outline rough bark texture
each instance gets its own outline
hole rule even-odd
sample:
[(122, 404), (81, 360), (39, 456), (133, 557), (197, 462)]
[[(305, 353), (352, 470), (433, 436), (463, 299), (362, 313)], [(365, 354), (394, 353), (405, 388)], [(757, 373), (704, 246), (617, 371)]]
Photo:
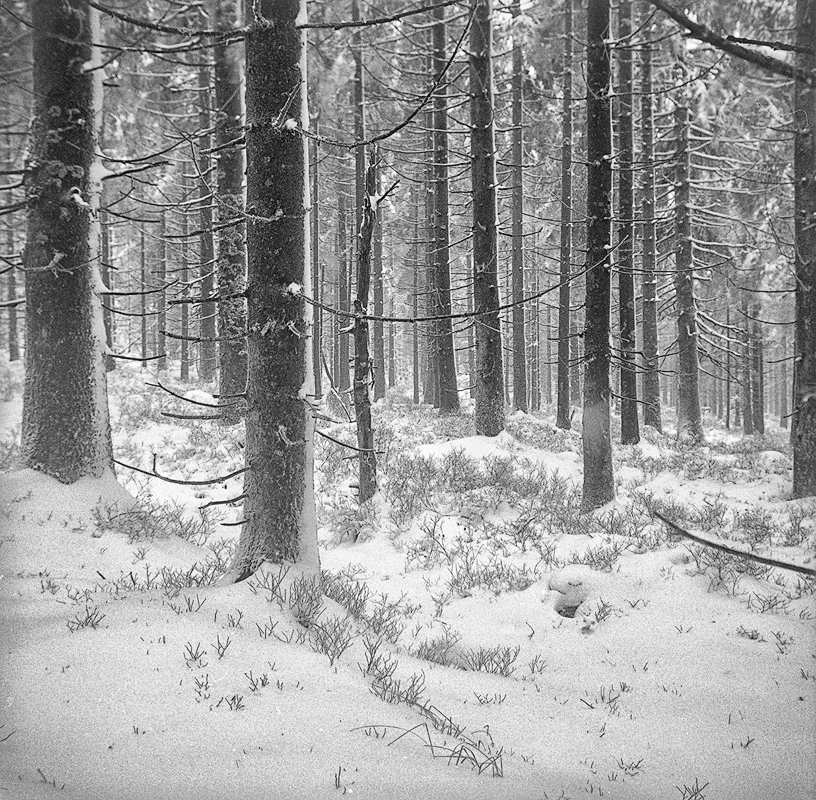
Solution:
[[(167, 347), (166, 339), (167, 317), (166, 292), (160, 292), (157, 296), (158, 312), (157, 353), (159, 357), (156, 362), (158, 371), (163, 373), (167, 368), (167, 357), (166, 353)], [(166, 213), (162, 211), (158, 241), (159, 252), (157, 269), (159, 286), (164, 286), (167, 279), (167, 246)]]
[(260, 0), (246, 37), (248, 330), (247, 349), (246, 473), (245, 480), (244, 523), (233, 567), (239, 576), (250, 574), (265, 560), (275, 563), (300, 562), (312, 569), (319, 568), (312, 480), (313, 460), (312, 443), (313, 425), (306, 397), (313, 393), (310, 344), (311, 312), (298, 289), (310, 290), (308, 223), (308, 158), (303, 136), (297, 128), (308, 124), (303, 95), (305, 91), (305, 35), (295, 27), (298, 17), (305, 18), (305, 0), (277, 0)]
[[(214, 183), (211, 173), (211, 157), (208, 151), (212, 146), (211, 125), (211, 102), (210, 69), (207, 64), (199, 67), (199, 129), (206, 132), (199, 140), (198, 180), (201, 232), (199, 238), (200, 247), (199, 260), (200, 295), (202, 300), (213, 296), (215, 269), (213, 223), (213, 201), (211, 197), (211, 187)], [(198, 376), (201, 380), (209, 382), (215, 378), (217, 361), (216, 320), (217, 315), (215, 302), (204, 302), (197, 305), (200, 320), (199, 331), (202, 340), (199, 346)]]
[[(524, 63), (521, 38), (521, 27), (514, 29), (513, 41), (511, 89), (512, 93), (512, 299), (515, 304), (512, 311), (513, 359), (513, 408), (526, 412), (528, 408), (527, 368), (525, 322), (525, 307), (522, 303), (524, 292), (524, 260), (523, 215), (524, 209), (523, 164), (524, 148), (523, 127), (523, 77)], [(511, 11), (514, 17), (520, 16), (520, 0), (514, 0)]]
[(704, 440), (699, 393), (699, 370), (698, 337), (694, 291), (694, 263), (691, 224), (690, 190), (689, 179), (690, 163), (688, 143), (689, 111), (687, 106), (680, 104), (675, 109), (676, 162), (675, 171), (675, 246), (676, 254), (675, 277), (675, 290), (678, 333), (677, 430), (678, 438), (699, 441)]
[[(339, 190), (338, 207), (338, 252), (339, 268), (338, 272), (339, 286), (339, 308), (343, 311), (350, 311), (348, 262), (347, 207), (347, 198), (342, 186)], [(349, 369), (349, 340), (347, 331), (338, 333), (338, 359), (336, 371), (337, 388), (342, 394), (350, 390)], [(347, 317), (339, 317), (337, 321), (341, 329), (346, 329), (348, 325)]]
[(615, 494), (610, 431), (610, 263), (612, 196), (611, 70), (609, 44), (610, 34), (610, 0), (589, 0), (587, 14), (587, 229), (586, 319), (584, 339), (585, 367), (583, 425), (583, 459), (584, 471), (582, 509), (590, 511), (614, 499)]
[[(643, 165), (641, 205), (642, 211), (642, 285), (643, 409), (643, 422), (662, 432), (659, 368), (659, 342), (657, 312), (656, 237), (655, 211), (656, 207), (654, 152), (654, 117), (652, 65), (652, 45), (647, 42), (642, 48), (641, 77), (641, 160)], [(651, 12), (649, 4), (643, 1), (641, 11), (641, 18), (645, 24)], [(651, 28), (646, 28), (646, 35), (651, 34)]]
[[(413, 258), (414, 267), (412, 293), (412, 316), (415, 320), (419, 314), (419, 287), (420, 253), (419, 239), (421, 230), (420, 217), (420, 203), (415, 203), (416, 215), (414, 229)], [(420, 331), (418, 323), (414, 322), (412, 326), (412, 384), (413, 394), (412, 399), (414, 404), (420, 404), (420, 369), (419, 346)]]
[[(243, 183), (245, 165), (243, 148), (238, 144), (229, 145), (242, 137), (243, 111), (241, 84), (241, 45), (234, 43), (228, 46), (217, 44), (214, 49), (215, 130), (218, 206), (217, 262), (216, 266), (219, 301), (217, 305), (219, 390), (220, 402), (225, 406), (221, 413), (225, 422), (235, 422), (243, 407), (234, 396), (244, 393), (246, 385), (246, 341), (240, 336), (246, 332), (246, 300), (242, 295), (246, 287), (246, 266)], [(214, 23), (219, 30), (232, 30), (240, 20), (237, 0), (214, 0)]]
[[(312, 202), (310, 218), (311, 220), (312, 296), (317, 303), (322, 302), (322, 291), (320, 253), (320, 226), (319, 211), (320, 205), (319, 182), (319, 147), (315, 139), (312, 150)], [(321, 400), (322, 393), (322, 309), (316, 304), (313, 308), (312, 347), (312, 361), (314, 377), (314, 386), (315, 400)], [(319, 136), (319, 123), (315, 123), (315, 135)]]
[[(373, 231), (372, 258), (371, 262), (372, 282), (373, 308), (374, 315), (379, 317), (383, 316), (384, 308), (383, 263), (383, 246), (384, 230), (382, 209), (378, 209), (378, 219)], [(373, 397), (375, 401), (385, 397), (386, 387), (386, 370), (384, 328), (382, 321), (375, 320), (372, 325), (373, 374)]]
[(91, 207), (99, 207), (92, 171), (96, 147), (93, 75), (82, 68), (92, 57), (91, 11), (85, 0), (34, 0), (31, 5), (33, 48), (33, 108), (26, 181), (28, 206), (27, 237), (24, 255), (26, 299), (26, 337), (22, 437), (22, 463), (68, 484), (86, 476), (100, 477), (112, 464), (112, 456), (103, 352), (104, 334), (101, 305), (95, 291), (98, 279), (99, 229), (92, 219)]
[[(186, 382), (190, 381), (191, 352), (190, 313), (190, 307), (189, 303), (182, 303), (181, 308), (180, 373), (180, 380)], [(189, 282), (189, 261), (188, 244), (189, 222), (186, 208), (182, 208), (181, 217), (180, 263), (179, 277), (183, 287), (187, 287)], [(189, 291), (184, 291), (184, 298), (189, 300)]]
[(561, 189), (560, 272), (558, 327), (557, 368), (556, 426), (566, 430), (571, 429), (570, 400), (570, 384), (571, 274), (572, 244), (572, 148), (573, 126), (572, 93), (572, 74), (573, 0), (565, 0), (564, 5), (563, 95), (562, 108)]
[[(446, 316), (451, 315), (451, 301), (448, 166), (448, 100), (447, 83), (443, 82), (434, 94), (432, 119), (433, 123), (432, 220), (433, 300), (431, 308), (433, 315)], [(440, 410), (444, 412), (454, 412), (459, 410), (459, 403), (452, 320), (442, 319), (435, 323), (435, 348)], [(435, 22), (433, 28), (433, 72), (435, 81), (442, 76), (447, 59), (445, 8), (439, 6), (433, 13)]]
[(794, 167), (795, 193), (796, 310), (792, 439), (793, 451), (793, 497), (799, 498), (816, 494), (816, 58), (812, 50), (816, 37), (816, 5), (810, 0), (797, 0), (797, 68), (812, 77), (809, 82), (797, 78), (795, 85), (795, 144)]
[(367, 314), (370, 288), (373, 231), (376, 224), (376, 212), (369, 199), (376, 194), (377, 173), (376, 157), (373, 152), (366, 174), (366, 190), (363, 200), (363, 213), (359, 235), (357, 257), (357, 290), (354, 305), (354, 339), (355, 347), (353, 397), (355, 411), (358, 449), (359, 483), (358, 499), (361, 505), (370, 499), (377, 491), (376, 458), (374, 450), (374, 435), (372, 419), (370, 386), (372, 365), (369, 350), (369, 323), (362, 315)]
[[(17, 361), (20, 357), (19, 347), (17, 309), (17, 305), (10, 305), (8, 309), (8, 347), (9, 361)], [(10, 269), (7, 273), (7, 300), (14, 302), (17, 298), (17, 282), (15, 269)], [(12, 215), (7, 216), (7, 244), (9, 253), (14, 253), (14, 231)], [(13, 196), (10, 196), (9, 203), (13, 203)]]
[(632, 22), (632, 0), (620, 0), (618, 36), (624, 45), (618, 50), (619, 77), (618, 101), (619, 169), (618, 176), (620, 221), (618, 231), (618, 266), (620, 350), (620, 388), (621, 442), (625, 444), (636, 444), (640, 439), (638, 413), (636, 354), (637, 349), (635, 303), (634, 268), (634, 162), (632, 72), (632, 50), (631, 46)]
[[(101, 246), (100, 263), (100, 273), (103, 285), (109, 289), (112, 289), (111, 283), (112, 279), (110, 237), (110, 227), (107, 212), (102, 210), (100, 214)], [(112, 308), (114, 300), (112, 296), (107, 298), (107, 302), (103, 304), (103, 319), (105, 331), (105, 344), (106, 348), (105, 363), (106, 372), (116, 369), (116, 361), (110, 354), (113, 350), (114, 335), (115, 331)], [(10, 247), (9, 252), (13, 252)], [(13, 276), (14, 272), (9, 273)]]
[(498, 310), (499, 302), (497, 260), (496, 194), (492, 59), (492, 0), (472, 0), (474, 13), (470, 35), (471, 153), (473, 224), (474, 299), (476, 352), (475, 367), (475, 428), (478, 435), (495, 436), (504, 429), (504, 390), (501, 331)]

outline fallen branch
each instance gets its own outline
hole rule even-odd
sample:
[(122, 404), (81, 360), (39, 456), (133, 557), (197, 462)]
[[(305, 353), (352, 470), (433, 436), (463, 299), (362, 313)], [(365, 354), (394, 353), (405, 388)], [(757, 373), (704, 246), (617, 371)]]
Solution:
[(816, 569), (759, 555), (754, 553), (726, 545), (718, 540), (710, 540), (698, 534), (693, 534), (680, 527), (656, 511), (652, 514), (659, 519), (677, 534), (703, 545), (733, 555), (741, 557), (767, 565), (792, 571), (816, 578)]

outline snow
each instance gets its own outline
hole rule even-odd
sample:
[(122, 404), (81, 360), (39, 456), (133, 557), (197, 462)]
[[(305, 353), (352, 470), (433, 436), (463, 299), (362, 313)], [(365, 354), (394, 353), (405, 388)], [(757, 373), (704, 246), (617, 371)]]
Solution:
[[(530, 498), (513, 488), (505, 466), (519, 476), (553, 474), (580, 487), (581, 469), (573, 432), (557, 431), (545, 417), (515, 414), (499, 438), (471, 436), (470, 420), (387, 403), (376, 408), (386, 482), (366, 513), (357, 512), (348, 453), (318, 439), (315, 470), (322, 569), (355, 577), (372, 592), (368, 604), (401, 602), (396, 619), (407, 626), (395, 645), (384, 641), (402, 681), (424, 674), (424, 698), (490, 755), (501, 751), (501, 778), (443, 756), (462, 739), (435, 729), (415, 705), (378, 699), (362, 669), (373, 628), (352, 619), (354, 641), (334, 663), (308, 645), (309, 632), (252, 580), (175, 589), (159, 580), (213, 556), (212, 544), (236, 539), (239, 529), (217, 526), (211, 535), (178, 536), (160, 528), (141, 538), (122, 524), (144, 504), (180, 504), (186, 521), (198, 519), (198, 506), (240, 494), (240, 478), (202, 488), (119, 475), (128, 492), (108, 474), (67, 486), (28, 469), (0, 474), (0, 791), (19, 800), (57, 796), (69, 800), (216, 799), (233, 793), (252, 800), (275, 796), (290, 798), (509, 798), (679, 798), (697, 782), (708, 800), (802, 800), (813, 796), (816, 677), (813, 587), (783, 607), (759, 612), (758, 598), (785, 597), (798, 578), (780, 571), (717, 585), (714, 566), (701, 573), (691, 549), (662, 535), (662, 527), (643, 517), (644, 547), (622, 534), (608, 535), (574, 517), (575, 529), (541, 528), (554, 501), (534, 506), (537, 543), (553, 545), (548, 561), (534, 545), (513, 545), (509, 531)], [(637, 446), (615, 448), (619, 495), (604, 515), (626, 514), (644, 494), (699, 511), (721, 503), (727, 521), (737, 512), (764, 510), (779, 524), (801, 510), (806, 533), (799, 544), (786, 543), (780, 533), (755, 545), (758, 552), (789, 552), (801, 562), (814, 556), (813, 504), (790, 500), (790, 456), (781, 434), (741, 447), (733, 434), (712, 430), (707, 448), (680, 450), (673, 439), (652, 434)], [(161, 471), (178, 476), (226, 474), (241, 464), (241, 429), (203, 421), (172, 424), (160, 415), (162, 404), (184, 404), (142, 383), (149, 375), (127, 365), (109, 375), (116, 458), (147, 467), (157, 451)], [(459, 660), (479, 648), (520, 648), (509, 676), (445, 666), (417, 656), (417, 645), (447, 636)], [(483, 564), (502, 565), (530, 578), (509, 588), (497, 579), (443, 596), (474, 553)], [(570, 560), (615, 542), (628, 545), (606, 570)], [(0, 404), (0, 419), (8, 429), (19, 423), (19, 397)], [(264, 626), (308, 637), (301, 645), (261, 634)], [(439, 491), (424, 500), (420, 469), (435, 473)], [(326, 599), (321, 624), (347, 614), (339, 603)], [(414, 512), (400, 522), (396, 513), (399, 501), (417, 500)], [(353, 442), (353, 426), (337, 424), (330, 435)], [(240, 519), (240, 507), (218, 506), (224, 522)], [(394, 489), (398, 475), (415, 482), (401, 495)], [(251, 691), (249, 674), (269, 684)], [(291, 587), (302, 573), (292, 570), (284, 583)], [(189, 659), (197, 646), (207, 653), (198, 661)]]

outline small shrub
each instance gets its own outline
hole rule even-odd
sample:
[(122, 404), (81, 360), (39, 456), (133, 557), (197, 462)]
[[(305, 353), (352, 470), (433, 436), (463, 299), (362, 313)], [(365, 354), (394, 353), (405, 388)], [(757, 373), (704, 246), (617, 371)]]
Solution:
[(470, 649), (461, 654), (460, 659), (465, 669), (472, 671), (481, 671), (509, 677), (515, 672), (514, 664), (520, 654), (520, 646), (513, 647), (495, 647)]
[(332, 616), (328, 621), (312, 622), (309, 632), (309, 645), (316, 652), (325, 654), (328, 658), (330, 667), (350, 647), (354, 637), (351, 624), (348, 618), (340, 619)]
[(96, 629), (100, 624), (106, 615), (101, 613), (97, 607), (93, 607), (86, 605), (83, 611), (79, 612), (75, 615), (74, 619), (67, 622), (68, 629), (72, 633), (84, 628), (89, 628)]

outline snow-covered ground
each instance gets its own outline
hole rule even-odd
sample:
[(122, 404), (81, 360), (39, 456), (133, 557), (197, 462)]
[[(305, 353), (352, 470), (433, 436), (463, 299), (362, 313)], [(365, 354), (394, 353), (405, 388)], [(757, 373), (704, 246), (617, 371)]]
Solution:
[[(329, 798), (347, 794), (365, 798), (642, 798), (646, 800), (798, 800), (815, 796), (816, 687), (815, 580), (671, 539), (649, 513), (656, 508), (689, 529), (800, 564), (816, 566), (814, 502), (789, 500), (790, 456), (781, 430), (759, 441), (712, 429), (707, 448), (679, 449), (673, 438), (649, 433), (639, 446), (615, 448), (618, 501), (589, 518), (579, 515), (580, 435), (555, 430), (548, 418), (516, 414), (496, 440), (473, 436), (468, 416), (441, 419), (431, 410), (390, 403), (376, 408), (382, 491), (372, 508), (357, 511), (353, 488), (355, 463), (350, 452), (319, 438), (317, 480), (324, 596), (319, 610), (310, 577), (273, 569), (235, 586), (217, 585), (237, 536), (238, 507), (222, 504), (198, 513), (200, 505), (240, 495), (240, 478), (197, 489), (127, 473), (67, 486), (27, 470), (0, 474), (0, 797), (93, 799)], [(181, 410), (178, 402), (143, 384), (145, 373), (125, 368), (109, 376), (117, 459), (148, 469), (155, 451), (160, 473), (189, 480), (224, 475), (241, 466), (241, 429), (161, 418), (160, 409)], [(18, 395), (0, 403), (2, 428), (19, 426), (20, 404)], [(332, 437), (354, 441), (350, 426), (330, 425)]]

